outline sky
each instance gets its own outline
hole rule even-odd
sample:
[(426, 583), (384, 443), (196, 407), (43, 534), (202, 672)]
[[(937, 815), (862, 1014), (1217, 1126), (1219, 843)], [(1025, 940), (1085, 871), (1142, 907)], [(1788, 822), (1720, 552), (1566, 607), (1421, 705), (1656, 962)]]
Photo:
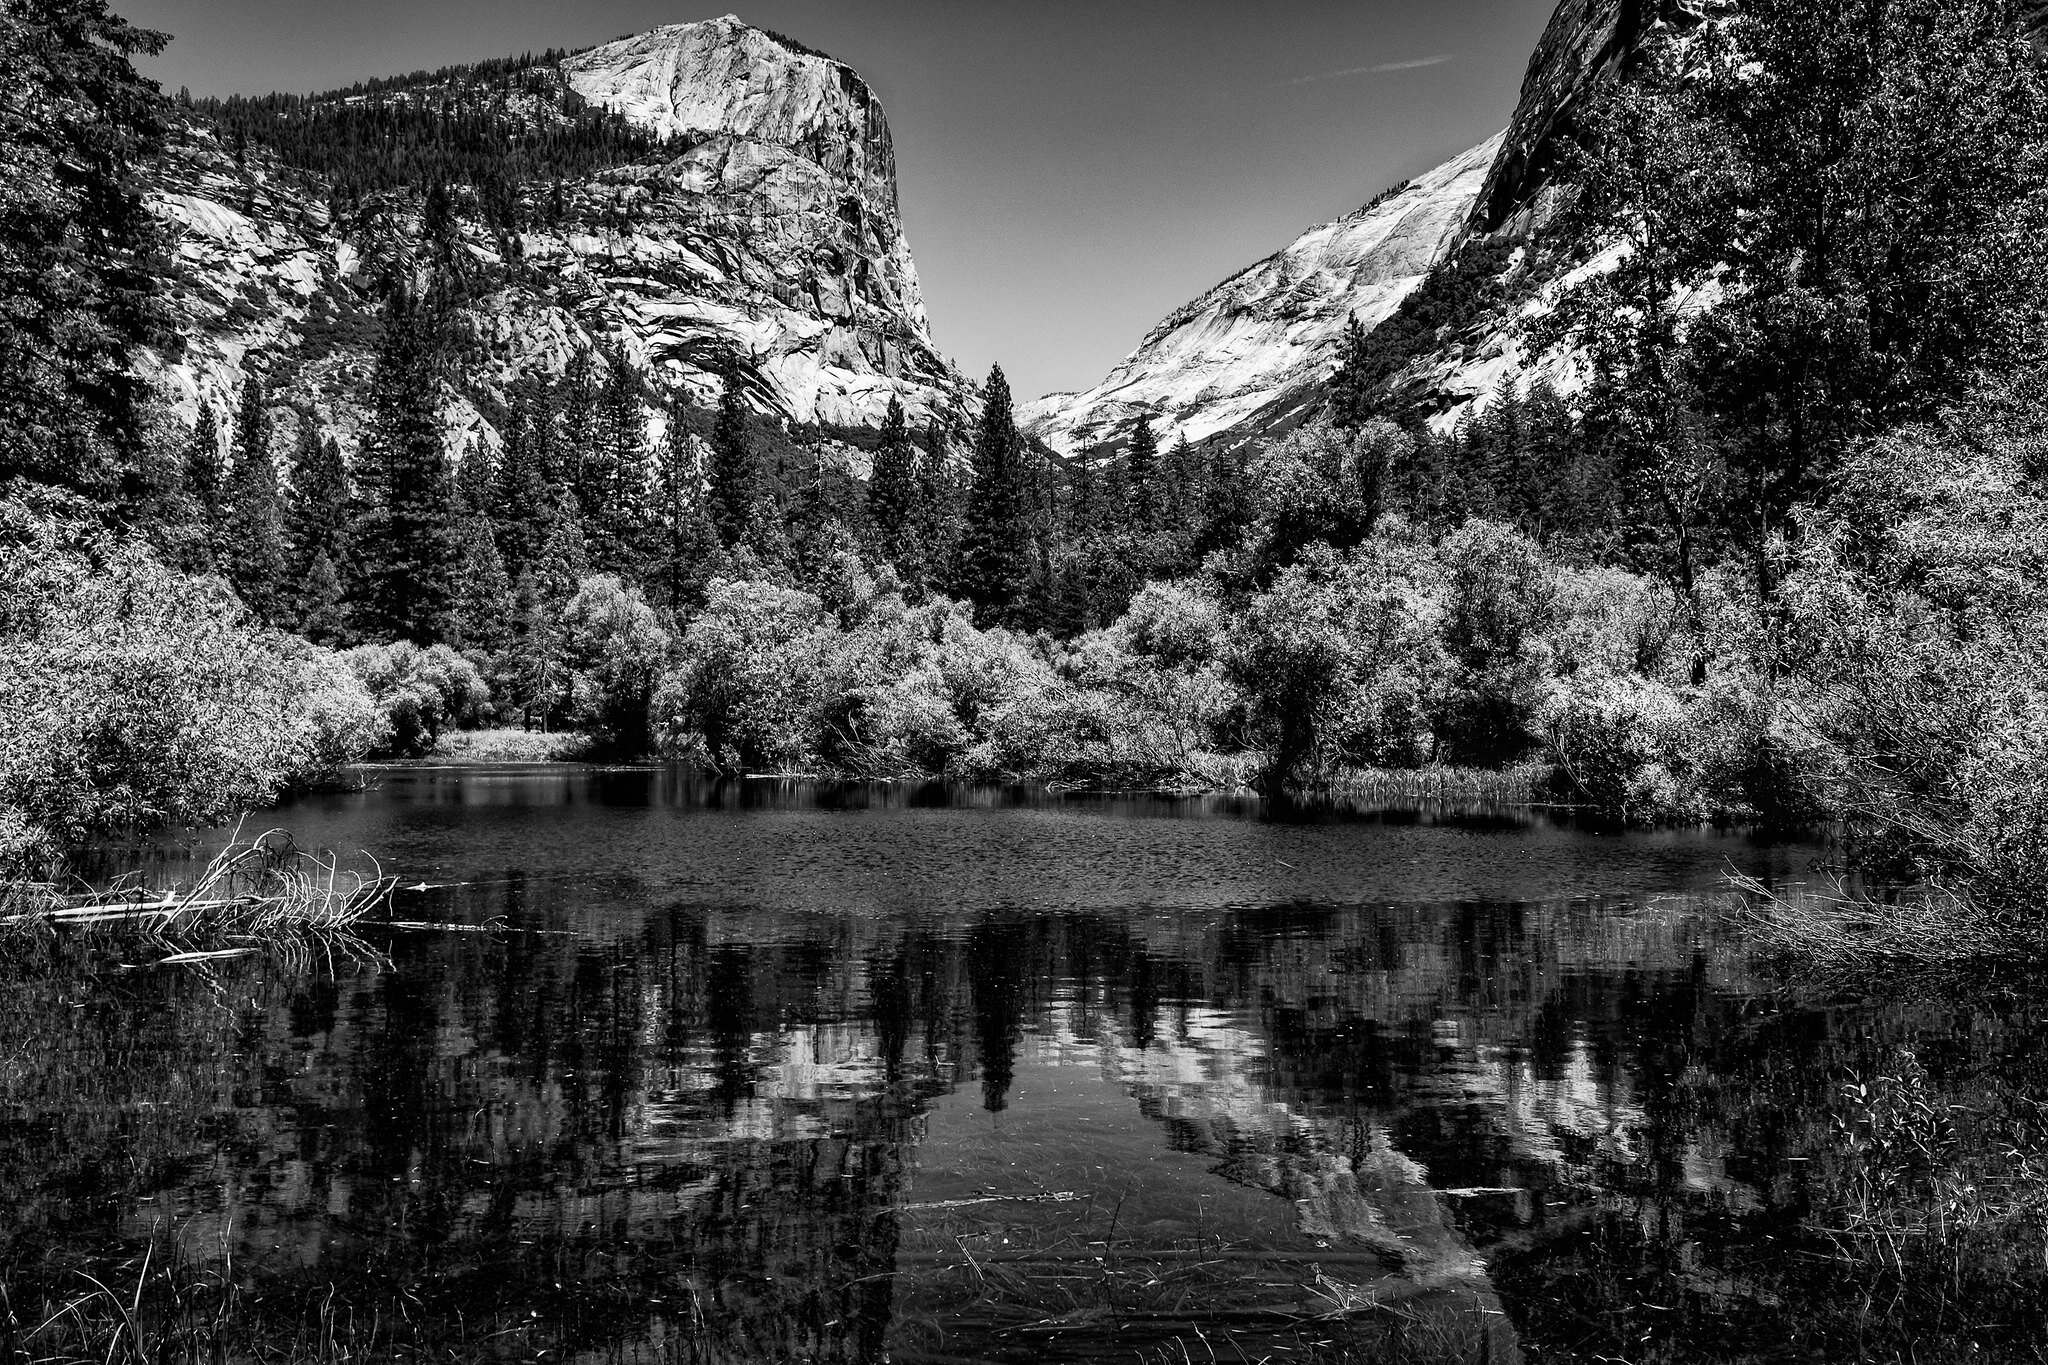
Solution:
[(976, 379), (1000, 362), (1020, 399), (1094, 385), (1166, 314), (1315, 226), (1482, 141), (1507, 123), (1551, 0), (685, 0), (114, 0), (123, 16), (174, 37), (163, 56), (140, 63), (146, 75), (197, 96), (327, 89), (365, 78), (550, 47), (585, 47), (646, 28), (731, 14), (824, 51), (858, 69), (884, 102), (896, 143), (903, 219), (939, 349)]

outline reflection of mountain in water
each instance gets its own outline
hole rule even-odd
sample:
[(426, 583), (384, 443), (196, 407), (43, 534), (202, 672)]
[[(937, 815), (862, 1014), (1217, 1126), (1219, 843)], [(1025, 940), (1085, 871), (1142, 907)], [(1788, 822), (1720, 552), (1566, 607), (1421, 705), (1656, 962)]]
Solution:
[(1711, 931), (1708, 901), (1108, 913), (983, 912), (859, 917), (637, 905), (615, 885), (601, 892), (613, 937), (559, 931), (591, 920), (595, 890), (518, 882), (440, 895), (421, 915), (473, 921), (502, 913), (518, 932), (402, 937), (390, 969), (329, 981), (152, 976), (81, 1011), (16, 1000), (6, 1030), (64, 1029), (41, 1048), (38, 1089), (11, 1088), (5, 1218), (18, 1283), (175, 1225), (193, 1250), (225, 1246), (260, 1283), (338, 1284), (362, 1308), (408, 1304), (421, 1321), (492, 1323), (509, 1355), (552, 1346), (593, 1360), (645, 1347), (685, 1358), (1087, 1358), (1109, 1338), (1127, 1353), (1204, 1326), (1240, 1343), (1369, 1341), (1391, 1304), (1487, 1338), (1492, 1360), (1516, 1354), (1486, 1263), (1566, 1228), (1600, 1192), (1636, 1188), (1739, 1210), (1772, 1197), (1760, 1152), (1736, 1152), (1742, 1113), (1678, 1099), (1731, 1086), (1774, 1022)]

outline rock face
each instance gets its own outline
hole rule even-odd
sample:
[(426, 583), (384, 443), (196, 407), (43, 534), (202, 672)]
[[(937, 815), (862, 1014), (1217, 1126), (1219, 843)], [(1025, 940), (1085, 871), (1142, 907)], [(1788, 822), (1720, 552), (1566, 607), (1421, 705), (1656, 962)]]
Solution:
[(1501, 142), (1496, 137), (1343, 219), (1313, 229), (1279, 253), (1233, 277), (1164, 320), (1101, 384), (1082, 394), (1053, 394), (1024, 406), (1019, 418), (1028, 431), (1058, 451), (1070, 453), (1122, 440), (1139, 415), (1151, 416), (1161, 436), (1198, 442), (1216, 435), (1239, 435), (1286, 425), (1318, 400), (1334, 363), (1335, 347), (1351, 315), (1369, 327), (1388, 317), (1464, 234)]
[[(545, 64), (526, 79), (551, 99), (602, 104), (650, 135), (656, 151), (526, 195), (551, 195), (553, 211), (509, 234), (489, 221), (480, 197), (457, 187), (451, 260), (479, 285), (464, 299), (465, 379), (448, 393), (451, 441), (497, 439), (488, 416), (521, 374), (558, 371), (577, 347), (621, 345), (654, 396), (710, 400), (712, 357), (732, 347), (751, 370), (749, 390), (757, 407), (800, 421), (876, 426), (892, 396), (917, 417), (956, 415), (972, 391), (933, 348), (917, 274), (898, 219), (895, 156), (884, 111), (864, 81), (844, 64), (730, 17), (654, 30)], [(192, 119), (153, 178), (152, 207), (167, 228), (177, 266), (171, 300), (185, 336), (156, 365), (188, 411), (201, 396), (225, 406), (239, 389), (246, 357), (259, 353), (286, 403), (347, 434), (354, 420), (345, 403), (369, 371), (376, 302), (385, 279), (426, 256), (422, 186), (370, 196), (337, 223), (328, 214), (331, 186), (282, 164), (255, 142), (231, 150), (207, 119)], [(462, 103), (473, 96), (454, 79), (399, 97)]]

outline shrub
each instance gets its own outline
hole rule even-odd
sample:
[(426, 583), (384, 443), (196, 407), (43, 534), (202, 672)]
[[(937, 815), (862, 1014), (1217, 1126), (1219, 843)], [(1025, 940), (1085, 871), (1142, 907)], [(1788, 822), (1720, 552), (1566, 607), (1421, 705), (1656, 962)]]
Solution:
[(1494, 764), (1521, 757), (1532, 741), (1531, 728), (1549, 665), (1542, 638), (1553, 620), (1554, 599), (1549, 565), (1535, 543), (1513, 527), (1475, 518), (1445, 537), (1439, 549), (1446, 589), (1441, 635), (1450, 668), (1436, 702), (1436, 730), (1443, 758), (1459, 763)]
[(1232, 632), (1224, 674), (1244, 694), (1248, 739), (1267, 750), (1267, 784), (1322, 782), (1339, 764), (1410, 765), (1426, 760), (1434, 746), (1425, 699), (1432, 682), (1447, 670), (1437, 635), (1441, 587), (1428, 554), (1411, 542), (1377, 538), (1347, 558), (1314, 548), (1254, 600)]
[(362, 756), (367, 732), (363, 696), (340, 678), (327, 653), (260, 629), (219, 581), (189, 578), (164, 566), (142, 548), (107, 539), (65, 508), (14, 501), (0, 502), (0, 805), (15, 812), (11, 825), (34, 826), (65, 843), (115, 829), (217, 823)]
[(562, 624), (571, 671), (571, 722), (590, 736), (593, 746), (602, 752), (647, 753), (651, 743), (651, 706), (671, 640), (638, 590), (624, 587), (616, 577), (605, 575), (585, 579), (563, 611)]
[(835, 643), (823, 602), (811, 594), (766, 583), (720, 579), (711, 584), (705, 608), (684, 634), (681, 665), (660, 680), (651, 706), (663, 750), (678, 756), (699, 754), (727, 768), (796, 770), (815, 762), (828, 670)]
[(369, 692), (383, 718), (381, 740), (372, 755), (385, 758), (412, 758), (431, 753), (444, 729), (475, 721), (489, 697), (489, 690), (475, 664), (446, 645), (421, 646), (404, 641), (392, 644), (359, 646), (341, 656)]

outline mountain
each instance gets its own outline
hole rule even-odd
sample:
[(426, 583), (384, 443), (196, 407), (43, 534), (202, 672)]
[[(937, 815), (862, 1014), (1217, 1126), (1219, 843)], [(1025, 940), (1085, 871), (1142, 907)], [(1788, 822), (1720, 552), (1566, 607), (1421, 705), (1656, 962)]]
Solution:
[(148, 201), (166, 228), (176, 338), (152, 362), (188, 418), (200, 398), (229, 403), (251, 364), (266, 371), (277, 401), (347, 435), (357, 420), (346, 402), (369, 372), (378, 303), (394, 279), (426, 279), (430, 262), (453, 288), (460, 361), (446, 394), (451, 443), (494, 439), (509, 387), (524, 374), (559, 372), (574, 349), (620, 345), (653, 399), (709, 400), (715, 356), (736, 349), (756, 407), (797, 421), (876, 426), (892, 396), (919, 418), (955, 414), (971, 390), (933, 347), (916, 272), (899, 220), (893, 142), (881, 104), (856, 71), (820, 53), (729, 17), (653, 30), (574, 54), (548, 54), (369, 83), (325, 96), (234, 100), (187, 110), (160, 165), (149, 169)]
[(1121, 440), (1138, 416), (1151, 415), (1162, 438), (1195, 440), (1285, 426), (1317, 401), (1332, 366), (1336, 342), (1353, 314), (1368, 328), (1387, 318), (1463, 235), (1501, 142), (1496, 137), (1341, 219), (1313, 229), (1280, 252), (1238, 274), (1163, 320), (1103, 382), (1085, 393), (1049, 395), (1021, 408), (1020, 424), (1055, 450), (1070, 453)]
[[(1613, 255), (1591, 250), (1584, 259), (1549, 262), (1550, 279), (1533, 279), (1517, 246), (1541, 231), (1555, 204), (1560, 150), (1570, 139), (1577, 113), (1603, 86), (1624, 74), (1656, 43), (1677, 40), (1740, 9), (1736, 0), (1561, 0), (1532, 57), (1514, 113), (1504, 133), (1337, 223), (1323, 225), (1167, 317), (1103, 382), (1084, 392), (1050, 394), (1019, 409), (1028, 432), (1065, 453), (1116, 445), (1143, 414), (1166, 436), (1243, 440), (1290, 425), (1315, 408), (1335, 367), (1337, 340), (1352, 313), (1369, 328), (1387, 325), (1437, 268), (1475, 244), (1496, 248), (1480, 260), (1501, 262), (1501, 275), (1490, 281), (1455, 280), (1430, 310), (1431, 326), (1409, 326), (1394, 344), (1406, 352), (1398, 386), (1403, 406), (1442, 431), (1486, 404), (1504, 381), (1524, 387), (1538, 376), (1568, 394), (1584, 380), (1569, 352), (1528, 353), (1519, 322), (1544, 310), (1557, 289), (1612, 264)], [(2048, 0), (2024, 0), (2017, 8), (2028, 32), (2048, 36)]]

